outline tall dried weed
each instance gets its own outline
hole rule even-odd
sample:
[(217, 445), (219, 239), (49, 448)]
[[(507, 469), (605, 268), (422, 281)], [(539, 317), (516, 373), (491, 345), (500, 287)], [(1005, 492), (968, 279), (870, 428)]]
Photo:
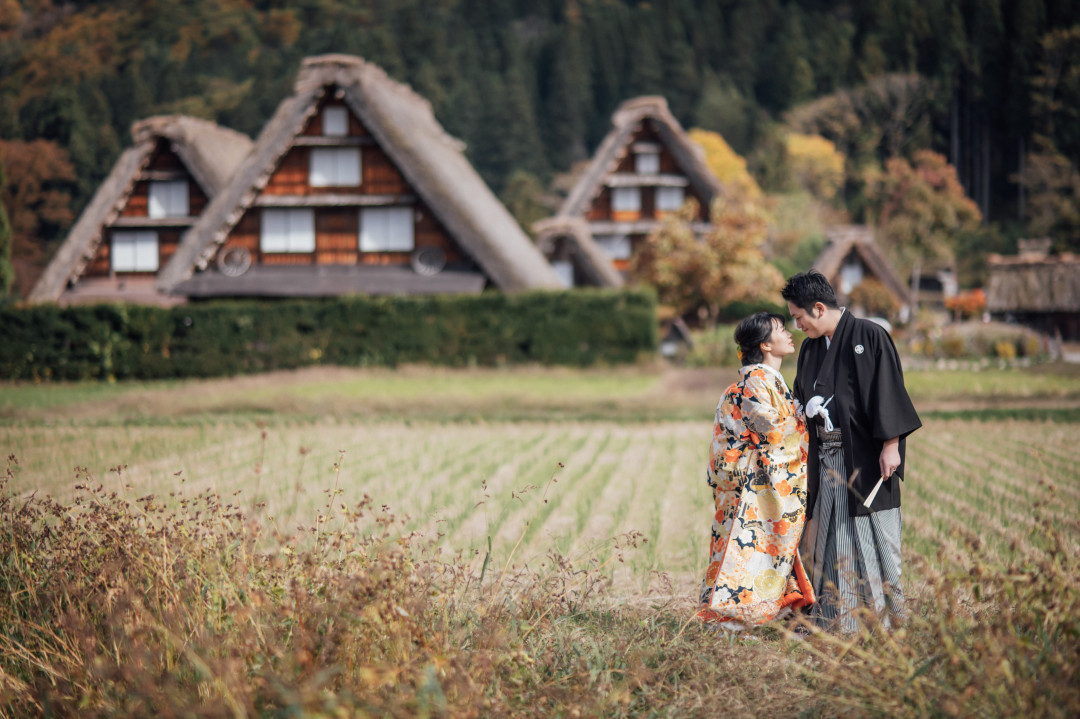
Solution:
[[(753, 642), (687, 623), (692, 604), (668, 587), (649, 605), (618, 601), (609, 590), (612, 565), (645, 540), (638, 532), (623, 533), (580, 559), (552, 552), (531, 568), (503, 558), (447, 555), (439, 538), (414, 532), (366, 496), (350, 504), (336, 485), (310, 527), (286, 536), (269, 517), (255, 518), (213, 492), (129, 501), (80, 469), (80, 494), (69, 504), (8, 491), (16, 459), (11, 457), (0, 489), (0, 716), (173, 717), (330, 716), (707, 716), (759, 712), (811, 716), (933, 715), (1074, 714), (1080, 711), (1077, 675), (1080, 622), (1076, 557), (1060, 541), (1037, 563), (996, 568), (973, 561), (971, 572), (929, 574), (930, 597), (916, 606), (908, 625), (890, 633), (869, 629), (855, 638), (818, 634), (798, 643), (784, 629), (764, 629)], [(970, 538), (972, 557), (978, 557), (978, 539)]]

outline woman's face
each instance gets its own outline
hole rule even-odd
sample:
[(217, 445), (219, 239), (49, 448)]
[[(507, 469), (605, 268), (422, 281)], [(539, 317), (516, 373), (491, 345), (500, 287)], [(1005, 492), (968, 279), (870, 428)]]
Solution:
[(783, 357), (794, 353), (795, 349), (793, 339), (791, 334), (780, 320), (773, 320), (773, 330), (768, 342), (771, 354), (778, 357)]

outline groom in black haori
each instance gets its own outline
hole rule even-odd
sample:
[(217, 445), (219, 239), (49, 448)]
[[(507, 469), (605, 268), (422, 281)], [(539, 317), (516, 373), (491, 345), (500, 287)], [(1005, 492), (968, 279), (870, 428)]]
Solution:
[(922, 425), (905, 388), (898, 353), (887, 330), (872, 321), (856, 318), (838, 304), (833, 289), (823, 275), (813, 270), (792, 276), (782, 291), (792, 318), (807, 337), (800, 350), (793, 392), (806, 413), (810, 447), (807, 472), (807, 525), (802, 556), (812, 558), (812, 583), (818, 598), (811, 615), (820, 626), (851, 633), (860, 626), (855, 610), (862, 606), (874, 611), (886, 624), (903, 615), (904, 599), (901, 584), (901, 537), (900, 486), (904, 471), (905, 437)]

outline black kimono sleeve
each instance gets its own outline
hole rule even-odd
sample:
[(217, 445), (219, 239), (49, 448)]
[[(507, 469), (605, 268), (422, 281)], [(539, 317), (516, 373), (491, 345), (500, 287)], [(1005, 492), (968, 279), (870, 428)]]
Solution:
[[(869, 421), (869, 429), (874, 439), (881, 443), (892, 438), (903, 439), (922, 425), (906, 389), (898, 354), (890, 336), (882, 329), (866, 322), (869, 330), (866, 334), (866, 350), (873, 353), (875, 361), (868, 364), (856, 363), (857, 370), (863, 374), (858, 379), (862, 409)], [(902, 477), (903, 464), (896, 472)], [(865, 376), (867, 367), (871, 370), (870, 376)]]

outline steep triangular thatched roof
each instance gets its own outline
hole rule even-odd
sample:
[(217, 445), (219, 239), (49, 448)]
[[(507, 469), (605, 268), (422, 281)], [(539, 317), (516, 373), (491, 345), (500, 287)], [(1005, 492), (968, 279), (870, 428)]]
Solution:
[(987, 308), (990, 312), (1038, 313), (1049, 312), (1080, 312), (1080, 257), (1067, 253), (1058, 255), (1028, 256), (1023, 255), (1006, 257), (991, 254), (988, 259)]
[(381, 68), (356, 56), (326, 55), (306, 59), (295, 82), (293, 94), (282, 102), (258, 138), (255, 147), (225, 191), (215, 198), (181, 243), (173, 257), (159, 275), (159, 287), (166, 292), (205, 267), (267, 183), (278, 164), (317, 109), (326, 92), (336, 92), (360, 120), (424, 202), (457, 241), (501, 290), (561, 287), (557, 275), (463, 155), (463, 144), (448, 135), (437, 121), (429, 103), (405, 85), (391, 79)]
[(595, 199), (603, 189), (605, 178), (614, 171), (627, 152), (634, 134), (644, 120), (651, 120), (668, 149), (672, 152), (679, 167), (687, 177), (692, 187), (708, 205), (722, 189), (721, 184), (707, 166), (702, 149), (691, 140), (668, 108), (666, 99), (660, 96), (643, 96), (623, 102), (612, 116), (613, 127), (597, 149), (590, 164), (574, 186), (558, 212), (559, 216), (584, 217)]
[(537, 246), (541, 248), (560, 237), (565, 237), (572, 245), (574, 262), (594, 285), (601, 287), (621, 287), (624, 283), (622, 275), (615, 269), (611, 259), (594, 241), (587, 222), (579, 218), (557, 216), (536, 222), (532, 227)]
[(857, 255), (874, 276), (879, 281), (891, 292), (902, 305), (908, 305), (910, 301), (909, 289), (897, 274), (874, 239), (873, 229), (865, 225), (843, 225), (826, 228), (827, 243), (814, 263), (814, 267), (833, 283), (845, 260), (853, 251)]
[(103, 229), (117, 219), (142, 172), (150, 161), (159, 140), (167, 140), (205, 194), (212, 198), (225, 186), (240, 163), (252, 148), (252, 142), (247, 136), (202, 119), (178, 115), (152, 117), (134, 123), (131, 130), (134, 146), (124, 151), (81, 215), (28, 297), (33, 302), (57, 301), (70, 281), (77, 279), (94, 256), (104, 235)]

